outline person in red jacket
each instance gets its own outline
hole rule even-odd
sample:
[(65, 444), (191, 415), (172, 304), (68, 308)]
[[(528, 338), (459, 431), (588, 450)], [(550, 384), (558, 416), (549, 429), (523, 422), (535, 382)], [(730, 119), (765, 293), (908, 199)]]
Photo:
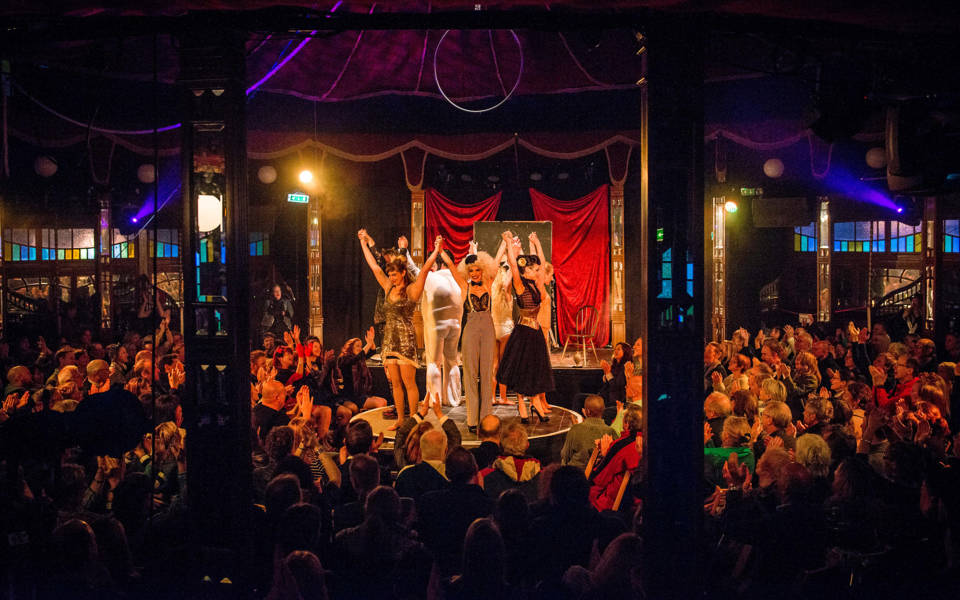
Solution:
[(918, 363), (916, 359), (902, 354), (897, 359), (894, 369), (894, 375), (897, 381), (896, 386), (892, 392), (888, 392), (883, 386), (887, 375), (873, 365), (869, 367), (874, 386), (874, 398), (879, 408), (890, 409), (896, 406), (897, 401), (910, 398), (912, 389), (917, 382)]
[(599, 440), (600, 450), (598, 461), (591, 474), (589, 497), (591, 503), (597, 511), (612, 510), (624, 477), (627, 472), (633, 472), (639, 467), (641, 455), (642, 412), (639, 406), (630, 403), (626, 408), (623, 420), (623, 430), (621, 436), (615, 440), (608, 436), (604, 436)]

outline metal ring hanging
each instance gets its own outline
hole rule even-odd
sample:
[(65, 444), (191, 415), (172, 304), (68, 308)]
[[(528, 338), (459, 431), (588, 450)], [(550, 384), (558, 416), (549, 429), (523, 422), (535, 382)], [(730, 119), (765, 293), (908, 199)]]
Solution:
[(487, 108), (479, 109), (470, 109), (459, 105), (452, 100), (445, 92), (440, 84), (437, 72), (437, 58), (440, 47), (446, 36), (451, 30), (445, 30), (437, 44), (434, 56), (433, 65), (434, 77), (438, 90), (443, 98), (451, 105), (460, 110), (469, 113), (478, 114), (491, 111), (499, 107), (509, 100), (518, 87), (523, 75), (524, 63), (522, 44), (518, 36), (514, 30), (509, 30), (517, 45), (520, 55), (520, 71), (512, 88), (503, 99), (494, 105)]

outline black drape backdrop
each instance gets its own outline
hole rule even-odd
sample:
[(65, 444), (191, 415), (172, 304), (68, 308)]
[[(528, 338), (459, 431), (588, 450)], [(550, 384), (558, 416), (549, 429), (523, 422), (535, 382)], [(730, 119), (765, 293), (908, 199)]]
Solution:
[(326, 193), (323, 200), (323, 227), (322, 232), (323, 266), (322, 271), (323, 289), (324, 340), (326, 347), (338, 350), (349, 337), (359, 337), (372, 323), (378, 284), (364, 261), (356, 234), (360, 228), (366, 228), (379, 247), (394, 246), (399, 235), (410, 236), (410, 194), (404, 183), (402, 165), (398, 156), (378, 163), (359, 163), (327, 158), (324, 171)]

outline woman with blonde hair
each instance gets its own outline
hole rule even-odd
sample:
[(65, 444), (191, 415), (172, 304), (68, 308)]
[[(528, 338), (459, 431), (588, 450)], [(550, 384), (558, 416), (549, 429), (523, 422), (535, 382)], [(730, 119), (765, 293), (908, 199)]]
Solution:
[(467, 428), (471, 433), (475, 433), (480, 420), (491, 413), (494, 394), (494, 377), (493, 368), (495, 360), (496, 344), (495, 328), (491, 312), (491, 284), (496, 274), (494, 259), (484, 252), (478, 252), (476, 242), (471, 241), (469, 253), (455, 269), (446, 253), (441, 255), (460, 287), (466, 313), (466, 323), (463, 329), (461, 345), (461, 359), (467, 406)]

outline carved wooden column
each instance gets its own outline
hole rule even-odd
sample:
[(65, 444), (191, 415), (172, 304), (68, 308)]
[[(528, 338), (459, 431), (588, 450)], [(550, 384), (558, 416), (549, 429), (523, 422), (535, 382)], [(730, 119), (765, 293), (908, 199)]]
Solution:
[[(425, 190), (423, 189), (424, 169), (427, 153), (421, 149), (415, 147), (401, 152), (406, 182), (411, 195), (411, 219), (409, 247), (409, 251), (414, 262), (421, 266), (425, 258), (425, 242), (424, 238), (425, 224)], [(413, 318), (418, 348), (423, 348), (423, 319), (418, 302)]]
[(308, 251), (308, 273), (307, 278), (309, 309), (309, 335), (317, 336), (319, 340), (323, 343), (322, 278), (322, 195), (311, 195), (308, 207), (308, 223), (307, 227)]
[(725, 266), (725, 229), (726, 211), (725, 207), (726, 201), (725, 196), (712, 198), (713, 220), (713, 240), (712, 249), (713, 267), (712, 319), (712, 340), (721, 342), (725, 339), (726, 325), (725, 321), (726, 311), (725, 301), (726, 297), (725, 285), (726, 281)]
[(100, 298), (100, 328), (106, 332), (112, 330), (112, 280), (111, 265), (112, 239), (111, 200), (109, 192), (103, 192), (98, 196), (99, 210), (97, 257), (97, 285)]
[(819, 203), (817, 264), (817, 320), (821, 322), (830, 322), (832, 313), (831, 278), (832, 236), (832, 221), (830, 217), (828, 196), (818, 197)]
[(922, 282), (924, 329), (936, 342), (942, 342), (941, 338), (936, 331), (939, 296), (938, 291), (938, 279), (939, 267), (942, 263), (941, 256), (941, 246), (943, 238), (942, 224), (937, 217), (936, 197), (923, 198), (922, 245)]
[[(616, 144), (612, 149), (609, 145), (605, 150), (611, 182), (609, 204), (611, 275), (609, 296), (611, 325), (611, 345), (627, 341), (625, 310), (625, 291), (624, 216), (625, 206), (624, 189), (629, 167), (629, 162), (633, 146)], [(626, 146), (625, 153), (620, 146)]]

